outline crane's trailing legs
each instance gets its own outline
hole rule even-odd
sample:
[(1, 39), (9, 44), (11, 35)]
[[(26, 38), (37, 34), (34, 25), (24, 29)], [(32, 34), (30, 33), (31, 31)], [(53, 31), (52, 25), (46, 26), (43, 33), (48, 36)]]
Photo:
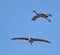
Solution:
[(50, 23), (52, 21), (50, 19), (46, 18), (46, 21), (47, 19)]

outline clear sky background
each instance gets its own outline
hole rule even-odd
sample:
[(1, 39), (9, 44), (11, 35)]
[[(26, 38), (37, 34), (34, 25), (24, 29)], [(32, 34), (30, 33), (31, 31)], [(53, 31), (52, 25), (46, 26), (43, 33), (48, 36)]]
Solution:
[[(0, 55), (60, 55), (60, 1), (58, 0), (0, 0)], [(15, 37), (31, 37), (45, 39), (51, 41), (51, 42), (50, 44), (46, 43), (38, 42), (34, 42), (31, 46), (30, 43), (27, 41), (17, 41), (19, 40), (14, 41), (10, 39)], [(42, 19), (38, 19), (35, 21), (30, 20), (32, 19), (32, 18), (35, 14), (31, 11), (36, 10), (38, 12), (45, 12), (49, 13), (53, 15), (53, 17), (49, 17), (49, 18), (51, 21), (51, 22), (50, 24), (47, 20), (40, 18)]]

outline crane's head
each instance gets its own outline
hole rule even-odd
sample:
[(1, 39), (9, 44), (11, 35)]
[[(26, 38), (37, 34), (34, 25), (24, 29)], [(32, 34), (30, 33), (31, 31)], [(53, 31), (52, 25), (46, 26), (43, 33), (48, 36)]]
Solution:
[(34, 10), (31, 12), (35, 12), (35, 14), (39, 14)]
[(36, 12), (34, 9), (32, 12)]

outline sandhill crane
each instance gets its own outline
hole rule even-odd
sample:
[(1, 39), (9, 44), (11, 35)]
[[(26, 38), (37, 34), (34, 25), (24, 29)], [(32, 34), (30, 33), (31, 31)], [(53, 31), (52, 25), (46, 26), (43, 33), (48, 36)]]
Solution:
[(35, 12), (36, 15), (31, 19), (33, 20), (34, 22), (37, 18), (42, 17), (46, 19), (50, 22), (52, 21), (48, 19), (49, 16), (53, 16), (51, 14), (47, 13), (37, 13), (34, 9), (33, 12)]
[(13, 38), (10, 40), (28, 40), (30, 44), (31, 43), (32, 45), (33, 41), (38, 41), (50, 43), (50, 41), (42, 39), (34, 38), (29, 37), (31, 38), (29, 38), (21, 37), (19, 38)]

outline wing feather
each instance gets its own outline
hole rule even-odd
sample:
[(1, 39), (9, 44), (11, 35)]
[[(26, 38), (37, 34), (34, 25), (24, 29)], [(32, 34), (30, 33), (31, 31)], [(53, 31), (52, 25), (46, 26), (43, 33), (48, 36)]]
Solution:
[(32, 19), (34, 22), (37, 18), (41, 17), (43, 17), (47, 16), (43, 13), (42, 13), (35, 15)]
[(13, 38), (10, 40), (28, 40), (28, 38), (22, 38), (24, 37), (20, 38)]
[(37, 15), (33, 17), (32, 20), (34, 21), (39, 17)]
[(42, 39), (34, 38), (32, 38), (34, 42), (35, 41), (40, 41), (50, 43), (50, 41)]

